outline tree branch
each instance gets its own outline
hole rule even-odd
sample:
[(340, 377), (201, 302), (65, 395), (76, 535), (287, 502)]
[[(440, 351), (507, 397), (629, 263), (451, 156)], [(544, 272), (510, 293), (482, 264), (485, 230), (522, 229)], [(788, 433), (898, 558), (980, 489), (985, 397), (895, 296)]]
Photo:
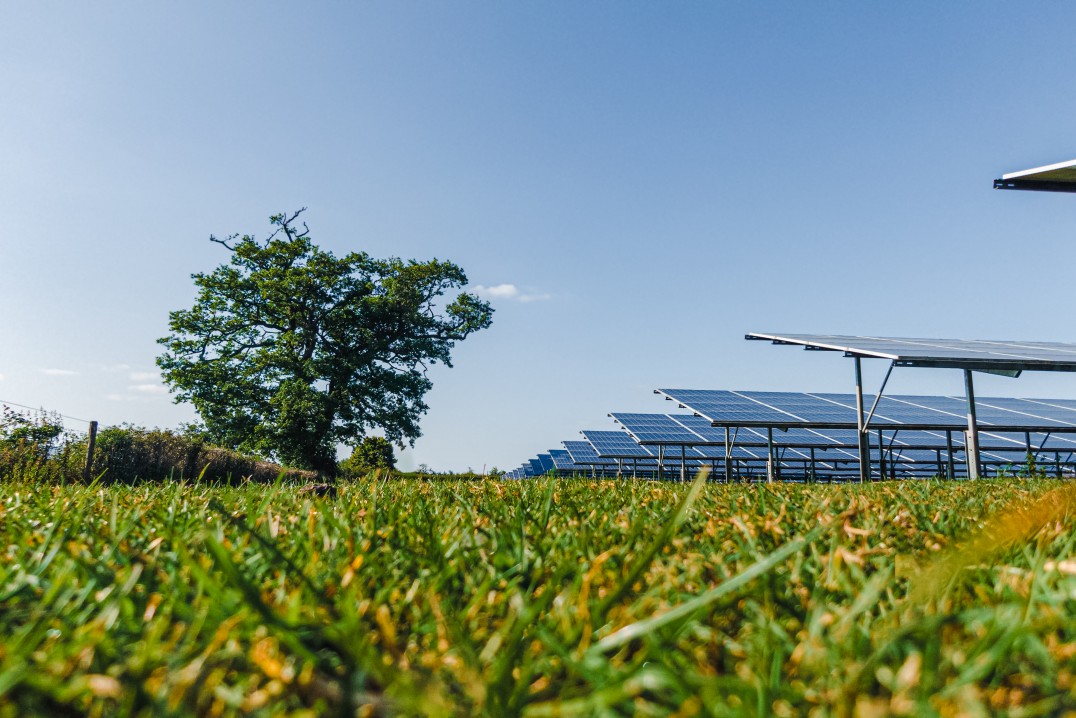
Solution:
[(236, 233), (229, 236), (222, 240), (217, 238), (213, 235), (210, 235), (210, 241), (216, 243), (220, 244), (230, 251), (235, 252), (235, 247), (227, 243), (234, 240), (240, 235)]

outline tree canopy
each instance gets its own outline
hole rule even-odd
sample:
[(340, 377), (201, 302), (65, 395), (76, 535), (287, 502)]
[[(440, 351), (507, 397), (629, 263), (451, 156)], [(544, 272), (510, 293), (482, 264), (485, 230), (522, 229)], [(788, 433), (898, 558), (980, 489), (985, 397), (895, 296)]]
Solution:
[(491, 324), (490, 304), (467, 292), (445, 296), (468, 283), (463, 269), (450, 262), (374, 258), (360, 251), (338, 257), (313, 245), (306, 224), (297, 225), (302, 210), (270, 217), (273, 231), (264, 241), (251, 236), (209, 237), (230, 252), (230, 261), (211, 272), (191, 275), (199, 292), (192, 308), (170, 312), (170, 335), (158, 340), (167, 350), (156, 360), (177, 402), (188, 401), (198, 410), (210, 440), (297, 467), (334, 472), (336, 444), (353, 444), (376, 426), (390, 442), (412, 442), (420, 435), (419, 419), (428, 409), (423, 398), (432, 385), (426, 369), (439, 362), (449, 367), (454, 343)]

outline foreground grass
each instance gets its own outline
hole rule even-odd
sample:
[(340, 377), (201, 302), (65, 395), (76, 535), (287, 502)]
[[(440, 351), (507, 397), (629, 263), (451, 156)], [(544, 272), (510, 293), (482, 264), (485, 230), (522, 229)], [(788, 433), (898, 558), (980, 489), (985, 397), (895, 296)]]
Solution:
[(174, 485), (55, 488), (0, 482), (0, 715), (456, 715), (523, 716), (716, 715), (1056, 715), (1076, 706), (1076, 544), (1073, 488), (1050, 481), (914, 482), (835, 487), (684, 485), (546, 480), (531, 482), (360, 482), (345, 487), (335, 499), (309, 498), (286, 486), (222, 488)]

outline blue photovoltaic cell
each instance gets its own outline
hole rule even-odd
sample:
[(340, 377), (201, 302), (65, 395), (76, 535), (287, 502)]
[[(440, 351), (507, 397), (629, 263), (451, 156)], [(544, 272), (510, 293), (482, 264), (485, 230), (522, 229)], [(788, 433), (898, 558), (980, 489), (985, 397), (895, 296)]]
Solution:
[(635, 441), (643, 443), (651, 442), (693, 444), (705, 441), (702, 437), (679, 424), (670, 416), (662, 414), (614, 413), (609, 415), (617, 422), (621, 424)]
[(629, 435), (622, 431), (599, 431), (585, 430), (581, 432), (594, 448), (600, 458), (652, 458), (651, 452), (633, 441)]
[(593, 465), (616, 466), (615, 460), (609, 459), (602, 459), (595, 451), (592, 445), (587, 441), (563, 441), (562, 443), (575, 463), (583, 465)]
[(576, 464), (572, 459), (568, 451), (563, 449), (553, 449), (548, 452), (557, 470), (568, 471), (581, 470), (583, 467)]
[(1050, 415), (1063, 419), (1070, 419), (1076, 416), (1076, 400), (1060, 399), (1021, 399), (1015, 400), (1031, 405), (1033, 411), (1038, 411), (1043, 410), (1043, 407), (1048, 407), (1052, 410), (1057, 410)]
[(546, 473), (555, 470), (555, 466), (553, 462), (552, 457), (548, 454), (539, 454), (537, 458), (541, 465), (542, 469), (542, 473)]
[(669, 415), (674, 421), (702, 438), (709, 443), (719, 444), (723, 444), (725, 437), (725, 429), (712, 426), (711, 422), (701, 416), (682, 414), (678, 415)]

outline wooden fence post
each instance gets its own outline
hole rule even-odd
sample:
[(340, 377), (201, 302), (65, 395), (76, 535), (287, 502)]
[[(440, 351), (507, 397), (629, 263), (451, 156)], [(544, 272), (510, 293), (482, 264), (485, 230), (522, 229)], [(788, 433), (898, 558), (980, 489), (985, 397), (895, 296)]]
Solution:
[(97, 420), (89, 422), (88, 444), (87, 449), (86, 462), (83, 474), (83, 478), (87, 482), (91, 480), (91, 475), (98, 424)]

